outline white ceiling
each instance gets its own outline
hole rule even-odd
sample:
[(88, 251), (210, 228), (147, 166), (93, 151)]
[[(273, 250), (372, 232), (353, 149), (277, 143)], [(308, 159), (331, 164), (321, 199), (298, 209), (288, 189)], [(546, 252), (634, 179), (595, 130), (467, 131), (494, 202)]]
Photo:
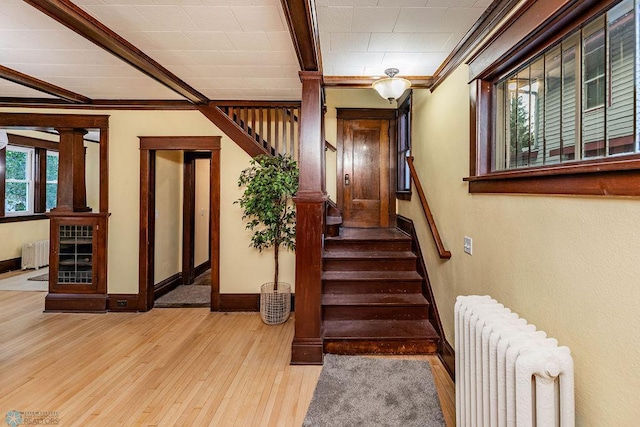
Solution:
[[(298, 76), (299, 67), (284, 16), (280, 0), (73, 0), (78, 6), (210, 99), (300, 100), (301, 86)], [(330, 76), (380, 76), (387, 67), (399, 67), (401, 75), (431, 76), (491, 2), (485, 0), (316, 0), (316, 5), (324, 74)], [(20, 0), (0, 0), (0, 65), (10, 68), (93, 99), (182, 99), (179, 95)], [(0, 97), (48, 97), (40, 92), (0, 79)]]
[(399, 68), (400, 75), (417, 76), (432, 76), (466, 33), (478, 19), (490, 4), (489, 0), (317, 0), (318, 25), (321, 37), (321, 49), (323, 61), (323, 71), (325, 75), (357, 76), (383, 76), (385, 68)]

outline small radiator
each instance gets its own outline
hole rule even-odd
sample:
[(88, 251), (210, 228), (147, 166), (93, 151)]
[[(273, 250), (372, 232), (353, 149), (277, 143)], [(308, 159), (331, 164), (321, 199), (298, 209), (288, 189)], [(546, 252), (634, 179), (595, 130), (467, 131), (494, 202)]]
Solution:
[(22, 249), (22, 269), (37, 269), (41, 267), (49, 265), (49, 240), (42, 240), (40, 241), (32, 242), (23, 244)]
[(459, 296), (455, 305), (455, 317), (456, 425), (467, 427), (555, 426), (564, 427), (575, 426), (573, 362), (569, 347), (559, 347), (557, 342), (516, 314), (489, 296)]

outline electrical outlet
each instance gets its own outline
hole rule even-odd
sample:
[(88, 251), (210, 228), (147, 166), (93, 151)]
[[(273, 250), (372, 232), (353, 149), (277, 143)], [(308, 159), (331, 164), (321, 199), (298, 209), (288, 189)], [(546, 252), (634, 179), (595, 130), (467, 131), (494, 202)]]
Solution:
[(127, 307), (127, 301), (125, 300), (117, 300), (117, 307)]
[(464, 239), (464, 252), (470, 255), (472, 255), (472, 244), (473, 246), (472, 238), (470, 237), (465, 236)]

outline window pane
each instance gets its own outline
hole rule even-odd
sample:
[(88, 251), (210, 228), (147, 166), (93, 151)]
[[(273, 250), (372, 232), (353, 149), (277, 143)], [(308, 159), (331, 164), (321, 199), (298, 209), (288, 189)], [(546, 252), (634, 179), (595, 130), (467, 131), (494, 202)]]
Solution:
[(507, 156), (506, 149), (507, 144), (506, 133), (506, 123), (505, 119), (506, 115), (506, 111), (505, 107), (507, 104), (506, 100), (507, 95), (506, 91), (507, 85), (506, 79), (496, 84), (495, 91), (496, 97), (495, 104), (497, 105), (496, 114), (496, 122), (494, 139), (495, 143), (492, 152), (492, 170), (504, 170), (506, 167), (505, 161)]
[(510, 144), (510, 151), (509, 168), (528, 166), (530, 138), (529, 97), (530, 88), (529, 79), (529, 66), (521, 71), (514, 77), (508, 80), (509, 104), (509, 133), (508, 137)]
[(545, 151), (545, 164), (551, 164), (560, 162), (561, 110), (561, 47), (556, 47), (545, 54), (545, 95), (546, 102), (544, 107), (545, 111), (544, 127)]
[(8, 148), (6, 152), (6, 179), (21, 180), (26, 180), (28, 177), (27, 171), (28, 157), (28, 153), (25, 151), (21, 151), (15, 150)]
[(578, 128), (576, 123), (578, 119), (576, 100), (576, 75), (580, 75), (576, 72), (576, 57), (578, 34), (577, 34), (562, 42), (562, 58), (561, 115), (561, 161), (574, 160), (577, 135), (576, 129)]
[(56, 207), (57, 203), (57, 191), (58, 183), (54, 184), (48, 183), (46, 185), (46, 210), (48, 211)]
[(605, 153), (605, 113), (604, 108), (605, 94), (605, 79), (604, 72), (606, 60), (605, 55), (604, 16), (586, 26), (583, 32), (584, 59), (583, 72), (584, 76), (582, 128), (583, 158), (603, 157)]
[(545, 102), (544, 95), (544, 57), (531, 64), (530, 87), (530, 107), (531, 139), (531, 149), (529, 155), (529, 166), (537, 166), (543, 164), (544, 140), (544, 106)]
[(28, 184), (24, 182), (6, 182), (5, 191), (5, 212), (25, 212), (29, 210), (28, 201), (29, 199)]
[(46, 181), (49, 182), (58, 180), (58, 164), (59, 158), (57, 154), (51, 154), (51, 152), (47, 152), (46, 173)]
[(604, 105), (605, 99), (605, 49), (604, 36), (603, 19), (599, 19), (585, 29), (584, 47), (584, 80), (585, 84), (584, 91), (584, 109), (590, 109)]
[(608, 155), (612, 155), (635, 152), (634, 102), (635, 48), (635, 22), (633, 10), (633, 1), (624, 1), (609, 11), (607, 16), (608, 24), (611, 103), (607, 110), (607, 122)]

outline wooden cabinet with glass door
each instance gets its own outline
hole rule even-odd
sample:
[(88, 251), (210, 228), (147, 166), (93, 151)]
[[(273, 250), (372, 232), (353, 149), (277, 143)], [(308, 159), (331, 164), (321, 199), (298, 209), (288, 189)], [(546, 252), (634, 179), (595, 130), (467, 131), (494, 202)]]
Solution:
[(71, 213), (57, 214), (52, 212), (48, 215), (50, 219), (50, 239), (51, 243), (49, 291), (45, 301), (45, 311), (75, 311), (102, 312), (106, 310), (107, 305), (106, 282), (106, 240), (107, 214), (93, 213)]

